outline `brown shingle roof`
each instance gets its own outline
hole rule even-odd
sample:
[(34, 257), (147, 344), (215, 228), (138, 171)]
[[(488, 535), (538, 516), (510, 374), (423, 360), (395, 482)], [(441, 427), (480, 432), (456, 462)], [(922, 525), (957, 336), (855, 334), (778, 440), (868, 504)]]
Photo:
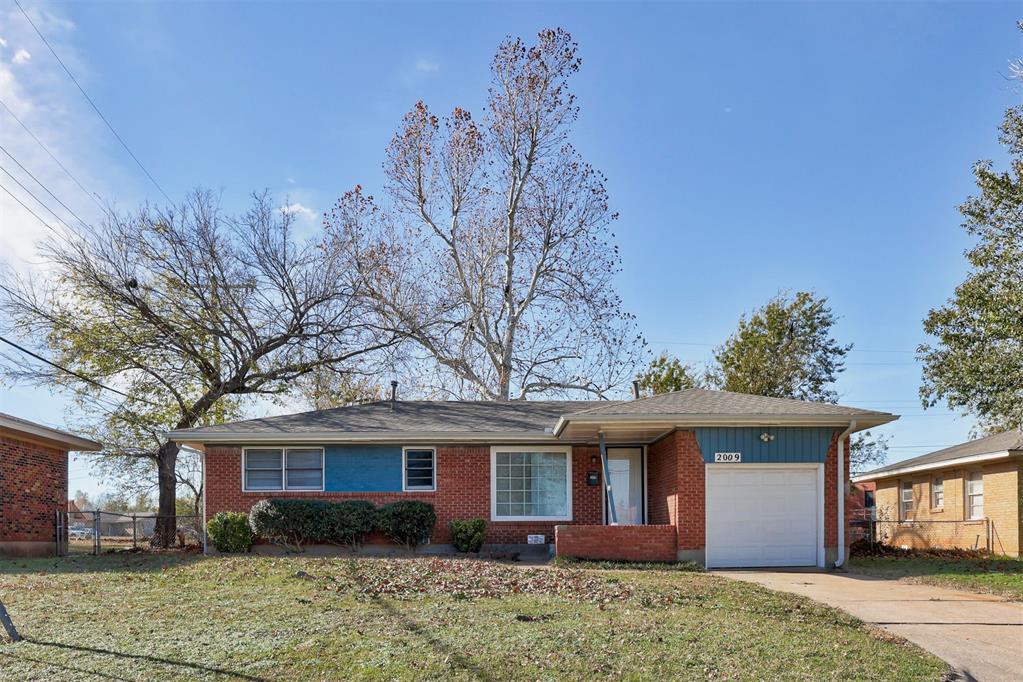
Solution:
[(1014, 429), (974, 440), (881, 467), (857, 476), (858, 481), (881, 477), (887, 472), (900, 471), (909, 467), (936, 468), (945, 462), (966, 457), (997, 453), (1008, 451), (1023, 451), (1023, 431)]

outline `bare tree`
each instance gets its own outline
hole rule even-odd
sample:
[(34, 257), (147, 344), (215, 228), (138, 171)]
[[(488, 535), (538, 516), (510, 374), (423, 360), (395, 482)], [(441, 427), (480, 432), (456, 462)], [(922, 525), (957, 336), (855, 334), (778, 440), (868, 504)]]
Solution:
[(412, 108), (386, 151), (387, 210), (357, 188), (342, 197), (328, 221), (341, 249), (367, 254), (372, 271), (367, 290), (383, 326), (410, 334), (420, 357), (434, 365), (439, 383), (431, 388), (457, 396), (505, 400), (539, 394), (584, 393), (602, 395), (631, 378), (645, 347), (612, 284), (621, 262), (609, 228), (616, 215), (610, 210), (603, 176), (582, 159), (567, 139), (579, 112), (567, 81), (580, 67), (576, 45), (564, 30), (541, 30), (534, 46), (510, 38), (501, 44), (492, 63), (492, 84), (482, 127), (461, 107), (441, 121), (422, 101)]
[[(173, 539), (178, 446), (164, 437), (165, 431), (222, 421), (234, 414), (240, 396), (279, 396), (291, 389), (293, 381), (321, 368), (349, 374), (373, 352), (396, 343), (396, 333), (375, 327), (363, 304), (363, 279), (349, 254), (327, 247), (322, 238), (300, 244), (292, 233), (292, 215), (275, 207), (269, 195), (256, 196), (251, 208), (238, 218), (225, 214), (210, 192), (195, 191), (178, 207), (160, 209), (147, 206), (128, 214), (110, 213), (100, 227), (78, 235), (51, 239), (40, 246), (49, 274), (45, 279), (24, 278), (8, 272), (0, 284), (0, 307), (6, 314), (12, 332), (78, 375), (8, 358), (7, 375), (12, 378), (74, 389), (82, 417), (108, 446), (106, 454), (117, 457), (146, 457), (155, 465), (159, 489), (160, 542)], [(123, 400), (98, 386), (103, 384), (127, 395)]]

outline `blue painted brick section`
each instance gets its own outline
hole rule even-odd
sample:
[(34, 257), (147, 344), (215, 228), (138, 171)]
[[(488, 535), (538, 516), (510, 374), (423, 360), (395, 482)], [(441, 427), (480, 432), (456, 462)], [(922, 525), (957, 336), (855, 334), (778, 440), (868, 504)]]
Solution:
[(395, 445), (354, 445), (352, 446), (326, 446), (325, 451), (325, 492), (393, 492), (402, 490), (402, 447)]
[[(713, 464), (715, 452), (741, 452), (743, 463), (824, 463), (834, 431), (833, 427), (709, 427), (694, 429), (705, 461)], [(764, 432), (775, 437), (766, 443), (760, 438)]]

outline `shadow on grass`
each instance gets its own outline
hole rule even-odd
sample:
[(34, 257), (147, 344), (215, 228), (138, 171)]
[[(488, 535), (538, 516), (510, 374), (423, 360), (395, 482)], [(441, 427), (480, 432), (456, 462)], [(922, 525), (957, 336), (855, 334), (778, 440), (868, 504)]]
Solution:
[[(135, 654), (108, 649), (41, 640), (24, 636), (23, 641), (42, 647), (64, 649), (81, 653), (88, 653), (111, 656), (116, 658), (140, 661), (207, 673), (212, 673), (236, 679), (254, 682), (268, 682), (266, 679), (227, 669), (190, 662), (143, 654)], [(84, 669), (67, 668), (67, 669), (117, 679), (123, 679)], [(58, 665), (48, 660), (29, 659), (25, 658), (45, 665)]]
[[(470, 674), (475, 680), (493, 680), (497, 679), (491, 671), (477, 665), (467, 656), (446, 644), (442, 640), (430, 633), (429, 629), (415, 620), (384, 598), (374, 594), (371, 598), (371, 603), (384, 612), (388, 617), (401, 623), (404, 630), (414, 634), (438, 653), (444, 656), (456, 667)], [(365, 585), (366, 581), (364, 576), (358, 571), (354, 562), (349, 562), (346, 567), (351, 577), (357, 584)]]
[(168, 553), (151, 554), (147, 553), (125, 553), (40, 558), (6, 559), (0, 560), (0, 575), (41, 574), (69, 574), (115, 572), (157, 572), (165, 569), (182, 567), (211, 559), (196, 553)]

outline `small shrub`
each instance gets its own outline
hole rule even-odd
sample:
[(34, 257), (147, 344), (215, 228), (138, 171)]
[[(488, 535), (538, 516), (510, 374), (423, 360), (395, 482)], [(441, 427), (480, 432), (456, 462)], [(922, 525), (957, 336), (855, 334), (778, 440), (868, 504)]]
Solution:
[(326, 521), (329, 526), (329, 542), (355, 547), (361, 544), (365, 537), (369, 533), (376, 527), (377, 515), (377, 508), (371, 503), (364, 500), (350, 500), (332, 504), (329, 513), (329, 517)]
[(207, 531), (209, 539), (217, 551), (227, 553), (241, 553), (250, 551), (253, 541), (253, 535), (249, 523), (249, 517), (243, 513), (233, 512), (219, 512), (212, 517), (207, 525)]
[(414, 549), (430, 537), (436, 523), (436, 514), (433, 505), (420, 501), (401, 501), (388, 504), (379, 509), (377, 513), (377, 526), (386, 536), (410, 549)]
[(483, 546), (486, 527), (486, 521), (482, 519), (460, 520), (455, 519), (449, 523), (453, 544), (458, 551), (469, 553), (478, 553)]

